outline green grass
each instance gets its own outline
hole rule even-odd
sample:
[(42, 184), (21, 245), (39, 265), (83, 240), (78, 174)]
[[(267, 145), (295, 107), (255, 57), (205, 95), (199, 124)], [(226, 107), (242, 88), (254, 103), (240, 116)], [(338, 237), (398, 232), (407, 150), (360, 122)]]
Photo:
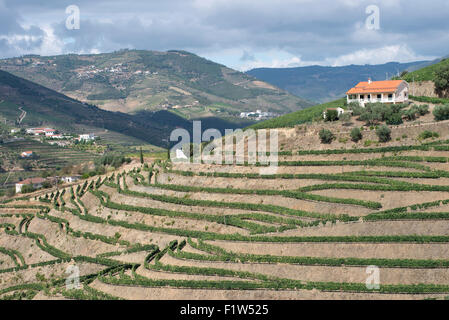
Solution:
[(414, 82), (423, 81), (434, 81), (435, 71), (442, 66), (444, 66), (449, 65), (449, 59), (444, 59), (444, 60), (436, 64), (431, 65), (415, 71), (408, 73), (402, 77), (400, 78), (402, 79), (408, 81), (406, 82), (411, 82), (416, 81)]
[(410, 99), (420, 102), (438, 104), (449, 104), (449, 99), (432, 97), (422, 96), (414, 96), (410, 95)]
[(310, 122), (314, 120), (322, 119), (322, 114), (326, 109), (330, 108), (343, 107), (346, 100), (347, 99), (343, 98), (334, 101), (314, 106), (308, 108), (284, 115), (280, 117), (261, 122), (251, 126), (249, 128), (255, 129), (276, 128), (293, 127), (296, 125), (305, 123)]

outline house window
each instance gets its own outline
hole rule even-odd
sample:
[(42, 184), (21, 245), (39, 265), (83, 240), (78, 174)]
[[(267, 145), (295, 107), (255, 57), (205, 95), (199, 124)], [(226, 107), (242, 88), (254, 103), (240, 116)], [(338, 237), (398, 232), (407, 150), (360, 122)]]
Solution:
[(360, 99), (363, 100), (364, 99), (364, 95), (360, 95)]
[(377, 99), (380, 100), (382, 99), (382, 95), (381, 94), (377, 94)]
[(371, 100), (371, 94), (368, 94), (368, 100)]
[(392, 100), (393, 98), (393, 94), (389, 94), (388, 97), (388, 99)]

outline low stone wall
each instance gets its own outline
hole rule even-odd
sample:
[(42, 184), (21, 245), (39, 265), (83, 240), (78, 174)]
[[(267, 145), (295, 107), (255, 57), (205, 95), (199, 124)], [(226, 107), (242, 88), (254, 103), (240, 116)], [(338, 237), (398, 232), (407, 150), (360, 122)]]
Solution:
[(423, 81), (421, 82), (413, 82), (409, 83), (410, 86), (409, 91), (410, 95), (419, 96), (438, 97), (438, 96), (435, 92), (435, 86), (433, 82), (431, 81)]

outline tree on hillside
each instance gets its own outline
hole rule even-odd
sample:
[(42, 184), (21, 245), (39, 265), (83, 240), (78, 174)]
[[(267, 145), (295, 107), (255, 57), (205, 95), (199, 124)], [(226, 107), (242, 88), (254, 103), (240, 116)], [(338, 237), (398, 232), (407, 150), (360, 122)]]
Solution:
[(330, 144), (335, 138), (335, 136), (331, 131), (326, 129), (321, 129), (319, 133), (319, 137), (322, 143)]
[(342, 114), (338, 119), (342, 121), (344, 125), (350, 125), (351, 123), (351, 114), (348, 112), (346, 112)]
[(447, 97), (449, 94), (449, 65), (443, 65), (435, 71), (435, 81), (434, 79), (435, 87), (435, 93), (440, 97)]
[(325, 113), (325, 121), (334, 121), (338, 120), (338, 111), (334, 109), (327, 109)]
[(357, 128), (353, 128), (350, 133), (351, 139), (352, 141), (357, 142), (361, 140), (363, 138), (362, 133), (360, 129), (356, 127)]
[(449, 118), (449, 105), (444, 105), (440, 106), (436, 106), (434, 109), (433, 114), (436, 121), (448, 120)]
[(379, 140), (379, 142), (386, 142), (391, 140), (391, 128), (390, 130), (387, 126), (383, 125), (384, 126), (380, 126), (376, 131), (376, 135), (378, 136)]
[(144, 159), (143, 154), (142, 147), (140, 147), (140, 163), (143, 164), (144, 163)]

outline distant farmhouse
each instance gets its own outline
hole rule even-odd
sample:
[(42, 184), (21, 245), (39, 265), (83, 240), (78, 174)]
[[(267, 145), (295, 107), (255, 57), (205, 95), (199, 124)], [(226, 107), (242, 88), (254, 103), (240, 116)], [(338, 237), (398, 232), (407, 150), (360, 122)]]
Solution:
[(29, 158), (33, 156), (34, 156), (34, 152), (32, 151), (25, 151), (21, 153), (20, 157), (23, 158)]
[(400, 103), (404, 103), (408, 102), (409, 96), (409, 85), (405, 80), (372, 81), (370, 79), (366, 82), (361, 82), (347, 92), (347, 100), (348, 104), (352, 102), (357, 102), (364, 107), (366, 103), (376, 103), (376, 102), (393, 104)]
[(78, 176), (64, 176), (66, 177), (61, 177), (61, 181), (65, 183), (70, 183), (77, 182), (82, 177)]
[(339, 107), (337, 108), (328, 108), (326, 112), (325, 110), (323, 113), (323, 118), (326, 119), (327, 117), (328, 110), (329, 111), (335, 111), (337, 116), (338, 117), (339, 117), (346, 112), (345, 111), (343, 108)]
[(82, 141), (88, 142), (89, 141), (94, 141), (96, 138), (94, 134), (81, 134), (77, 140)]
[(257, 110), (254, 112), (241, 112), (240, 114), (240, 118), (244, 118), (251, 119), (258, 121), (271, 118), (275, 116), (275, 114), (271, 112), (262, 112), (261, 110)]
[(22, 188), (26, 185), (30, 185), (33, 186), (34, 189), (38, 189), (42, 187), (44, 182), (46, 181), (46, 179), (40, 178), (30, 178), (17, 183), (16, 182), (15, 188), (16, 186), (16, 193), (20, 193), (22, 192)]
[(34, 136), (44, 135), (48, 137), (51, 137), (56, 135), (57, 132), (58, 131), (52, 128), (31, 128), (26, 130), (27, 134), (36, 135)]

